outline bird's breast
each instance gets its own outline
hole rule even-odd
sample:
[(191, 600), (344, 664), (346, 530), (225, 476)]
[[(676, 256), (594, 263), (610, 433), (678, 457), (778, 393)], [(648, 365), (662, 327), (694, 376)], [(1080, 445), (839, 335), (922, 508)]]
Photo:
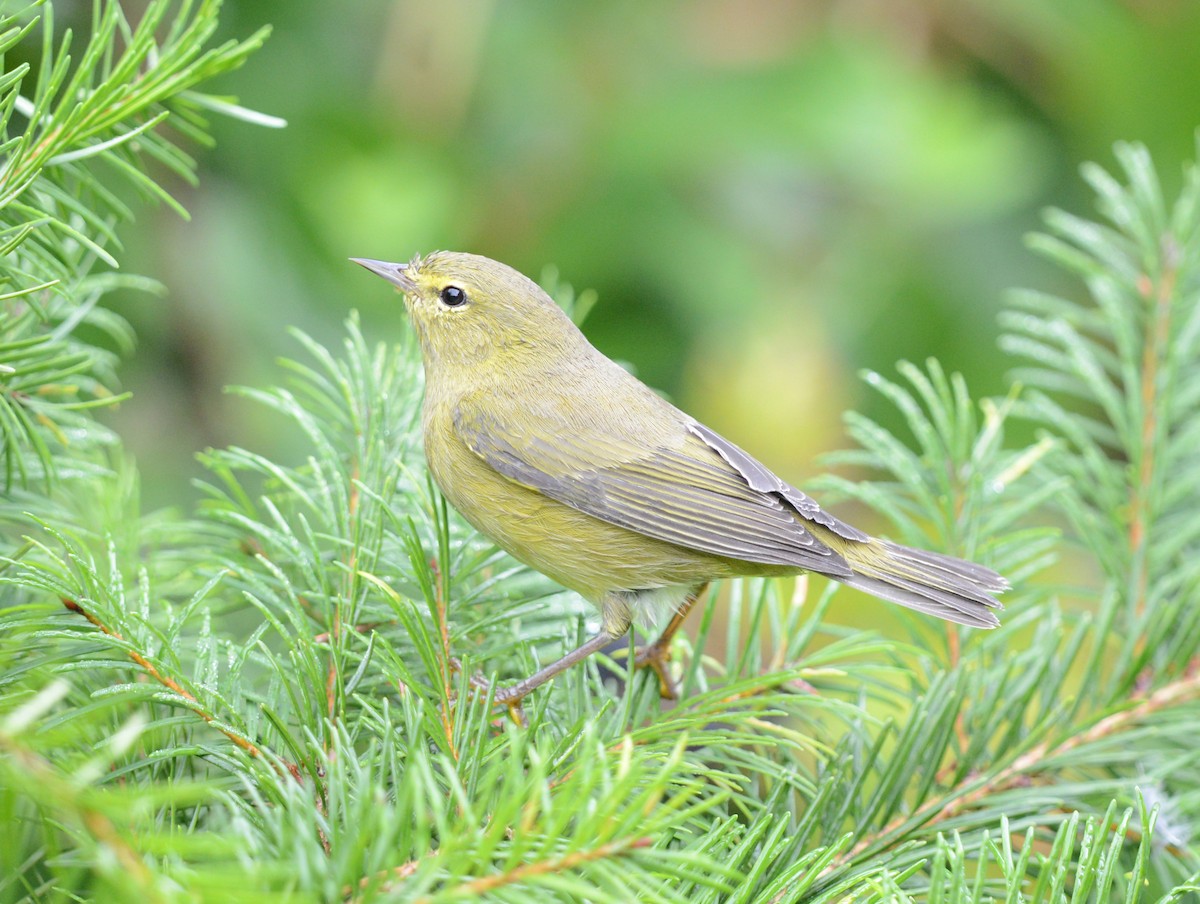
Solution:
[(500, 475), (468, 447), (454, 428), (452, 411), (439, 406), (424, 413), (424, 441), (427, 460), (433, 478), (449, 502), (469, 523), (517, 559), (596, 603), (610, 592), (694, 584), (739, 572), (734, 562), (667, 543), (596, 518)]

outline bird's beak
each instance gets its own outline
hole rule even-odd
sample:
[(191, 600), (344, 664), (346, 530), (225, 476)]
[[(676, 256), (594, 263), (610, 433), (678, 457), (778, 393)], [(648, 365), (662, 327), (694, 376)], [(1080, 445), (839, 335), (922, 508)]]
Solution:
[(407, 274), (408, 264), (386, 262), (372, 259), (351, 258), (349, 259), (397, 286), (402, 292), (407, 293), (415, 292), (417, 288), (415, 281)]

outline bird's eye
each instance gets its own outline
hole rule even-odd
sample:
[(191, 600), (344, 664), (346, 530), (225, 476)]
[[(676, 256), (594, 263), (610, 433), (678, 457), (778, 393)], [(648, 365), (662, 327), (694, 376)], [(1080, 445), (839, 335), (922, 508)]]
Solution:
[(462, 289), (456, 286), (450, 285), (442, 289), (440, 293), (441, 300), (447, 307), (455, 307), (460, 306), (465, 303), (467, 299), (466, 294)]

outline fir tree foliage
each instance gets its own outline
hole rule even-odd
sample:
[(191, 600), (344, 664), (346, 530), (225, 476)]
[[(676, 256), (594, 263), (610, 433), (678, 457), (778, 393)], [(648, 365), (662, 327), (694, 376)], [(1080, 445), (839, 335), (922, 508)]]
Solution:
[[(77, 338), (80, 323), (100, 331), (117, 351), (129, 353), (134, 339), (125, 321), (98, 302), (116, 286), (155, 288), (151, 281), (116, 274), (117, 224), (133, 216), (119, 189), (124, 182), (148, 198), (162, 200), (186, 217), (186, 212), (161, 185), (168, 174), (194, 182), (195, 163), (175, 138), (207, 144), (205, 110), (214, 109), (237, 115), (244, 112), (229, 100), (203, 94), (197, 86), (241, 65), (267, 36), (267, 28), (247, 39), (209, 46), (218, 22), (219, 1), (176, 3), (154, 0), (133, 25), (116, 2), (96, 3), (92, 33), (85, 37), (54, 29), (54, 5), (44, 2), (0, 5), (0, 154), (0, 253), (5, 259), (0, 295), (8, 310), (0, 329), (0, 370), (6, 381), (0, 404), (1, 448), (5, 489), (48, 480), (62, 456), (72, 460), (89, 445), (113, 441), (80, 413), (113, 402), (115, 355)], [(40, 43), (40, 63), (9, 64), (24, 43)]]
[[(197, 92), (206, 79), (239, 64), (263, 36), (208, 49), (217, 3), (152, 3), (136, 25), (102, 1), (84, 54), (69, 62), (46, 5), (11, 13), (0, 28), (6, 48), (41, 39), (41, 71), (6, 65), (0, 86), (4, 119), (2, 410), (6, 479), (0, 511), (0, 900), (293, 901), (1084, 902), (1193, 901), (1199, 887), (1200, 607), (1196, 606), (1200, 492), (1195, 453), (1200, 397), (1200, 177), (1192, 166), (1178, 201), (1166, 203), (1144, 150), (1118, 147), (1119, 176), (1085, 169), (1100, 198), (1101, 223), (1056, 212), (1031, 244), (1082, 277), (1077, 298), (1019, 293), (1005, 315), (1003, 343), (1021, 363), (1022, 392), (980, 401), (934, 361), (866, 379), (898, 407), (912, 435), (903, 438), (856, 414), (846, 420), (854, 448), (836, 457), (823, 491), (853, 497), (878, 511), (895, 539), (985, 560), (1014, 580), (1001, 629), (975, 633), (900, 612), (903, 637), (844, 629), (828, 613), (839, 589), (812, 580), (733, 582), (697, 614), (696, 636), (676, 645), (683, 699), (665, 708), (650, 676), (627, 674), (623, 650), (571, 670), (529, 700), (524, 729), (491, 710), (472, 676), (504, 681), (527, 673), (585, 635), (592, 613), (580, 601), (500, 553), (444, 504), (423, 467), (419, 432), (420, 364), (411, 339), (375, 345), (350, 317), (341, 347), (327, 348), (300, 333), (276, 387), (234, 390), (301, 438), (302, 455), (283, 462), (239, 446), (204, 451), (203, 500), (189, 517), (139, 511), (136, 473), (90, 408), (115, 397), (114, 356), (76, 338), (80, 323), (99, 325), (129, 354), (129, 331), (102, 302), (116, 277), (95, 268), (120, 257), (115, 226), (130, 213), (113, 189), (122, 179), (161, 199), (158, 173), (191, 171), (190, 159), (159, 131), (165, 115), (187, 139), (203, 139), (202, 109), (239, 110)], [(1094, 581), (1056, 588), (1043, 576), (1064, 550)], [(1033, 419), (1042, 433), (1027, 447), (1006, 439), (1013, 417)], [(556, 285), (554, 294), (580, 317), (595, 299)]]

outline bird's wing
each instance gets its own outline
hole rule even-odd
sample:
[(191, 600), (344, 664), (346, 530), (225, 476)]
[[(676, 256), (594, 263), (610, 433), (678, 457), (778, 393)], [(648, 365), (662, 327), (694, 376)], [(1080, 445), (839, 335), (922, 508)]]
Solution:
[(517, 431), (494, 403), (485, 406), (466, 397), (454, 409), (454, 426), (464, 444), (502, 476), (594, 517), (673, 544), (718, 556), (816, 571), (835, 577), (852, 574), (845, 560), (810, 531), (803, 522), (813, 522), (849, 541), (867, 541), (868, 536), (828, 515), (807, 496), (783, 482), (752, 457), (707, 428), (681, 415), (680, 430), (672, 443), (653, 444), (635, 431), (589, 428), (580, 424), (538, 423)]

